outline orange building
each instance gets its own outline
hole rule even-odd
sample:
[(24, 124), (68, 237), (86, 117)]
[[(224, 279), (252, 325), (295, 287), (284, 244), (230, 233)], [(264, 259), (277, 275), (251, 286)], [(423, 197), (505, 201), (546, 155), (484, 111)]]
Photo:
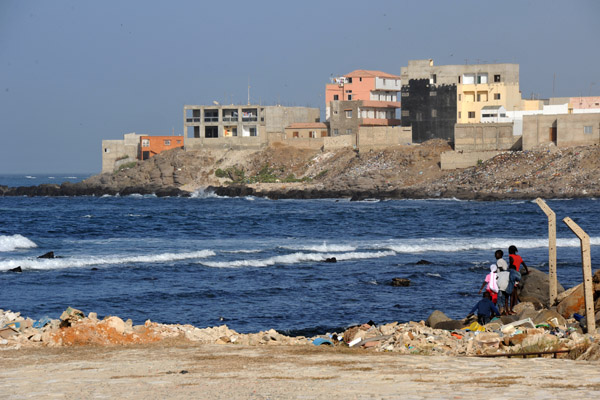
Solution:
[(140, 153), (138, 157), (141, 160), (145, 160), (167, 150), (183, 147), (184, 145), (184, 140), (183, 136), (140, 136)]
[(391, 126), (400, 125), (400, 121), (396, 117), (396, 110), (401, 107), (397, 94), (401, 89), (401, 77), (380, 71), (368, 70), (355, 70), (341, 77), (335, 78), (333, 83), (327, 84), (325, 97), (326, 105), (326, 120), (330, 119), (332, 112), (332, 102), (339, 101), (361, 101), (356, 117), (361, 119), (361, 125), (378, 125)]

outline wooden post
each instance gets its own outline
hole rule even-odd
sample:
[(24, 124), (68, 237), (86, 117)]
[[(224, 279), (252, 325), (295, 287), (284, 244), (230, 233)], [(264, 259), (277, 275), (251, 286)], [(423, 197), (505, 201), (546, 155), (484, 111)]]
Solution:
[(581, 246), (584, 295), (586, 312), (587, 324), (587, 329), (588, 333), (595, 333), (596, 329), (595, 324), (595, 318), (593, 296), (592, 267), (591, 266), (590, 239), (588, 234), (584, 231), (570, 218), (566, 216), (563, 220), (568, 227), (580, 238)]
[(537, 198), (535, 201), (542, 210), (547, 216), (548, 220), (549, 260), (549, 303), (552, 307), (557, 297), (557, 281), (556, 258), (556, 215), (552, 209), (547, 205), (543, 199)]

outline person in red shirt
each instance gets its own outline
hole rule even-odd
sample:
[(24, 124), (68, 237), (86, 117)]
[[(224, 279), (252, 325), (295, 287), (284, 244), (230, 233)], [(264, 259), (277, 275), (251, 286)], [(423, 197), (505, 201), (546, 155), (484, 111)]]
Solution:
[[(515, 245), (511, 245), (508, 250), (509, 252), (509, 267), (513, 264), (516, 268), (517, 272), (519, 272), (523, 275), (527, 275), (529, 273), (526, 265), (522, 258), (517, 254), (518, 250)], [(524, 272), (520, 272), (521, 265), (523, 266), (524, 270)]]

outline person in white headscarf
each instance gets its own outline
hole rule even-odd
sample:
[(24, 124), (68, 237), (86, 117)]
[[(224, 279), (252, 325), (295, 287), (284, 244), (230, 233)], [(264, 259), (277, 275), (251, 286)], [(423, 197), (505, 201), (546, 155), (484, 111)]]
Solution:
[(493, 303), (496, 304), (498, 295), (498, 290), (499, 290), (497, 282), (497, 267), (495, 263), (490, 266), (490, 273), (486, 275), (486, 278), (479, 291), (478, 294), (480, 294), (485, 286), (486, 291), (490, 293), (490, 296)]

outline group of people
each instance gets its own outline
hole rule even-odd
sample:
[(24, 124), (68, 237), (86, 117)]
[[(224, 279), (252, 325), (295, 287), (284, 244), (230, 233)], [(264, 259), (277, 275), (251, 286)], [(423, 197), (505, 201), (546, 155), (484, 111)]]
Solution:
[[(495, 255), (496, 263), (490, 266), (490, 272), (486, 277), (479, 291), (479, 295), (485, 287), (483, 298), (472, 309), (469, 314), (470, 316), (477, 312), (478, 320), (479, 324), (484, 325), (490, 321), (495, 315), (510, 315), (515, 314), (513, 309), (518, 301), (518, 286), (521, 280), (522, 274), (525, 275), (529, 273), (527, 266), (523, 260), (518, 254), (518, 250), (515, 245), (511, 245), (508, 250), (509, 254), (509, 264), (503, 259), (504, 253), (502, 250), (496, 250)], [(497, 307), (503, 307), (501, 310)]]

